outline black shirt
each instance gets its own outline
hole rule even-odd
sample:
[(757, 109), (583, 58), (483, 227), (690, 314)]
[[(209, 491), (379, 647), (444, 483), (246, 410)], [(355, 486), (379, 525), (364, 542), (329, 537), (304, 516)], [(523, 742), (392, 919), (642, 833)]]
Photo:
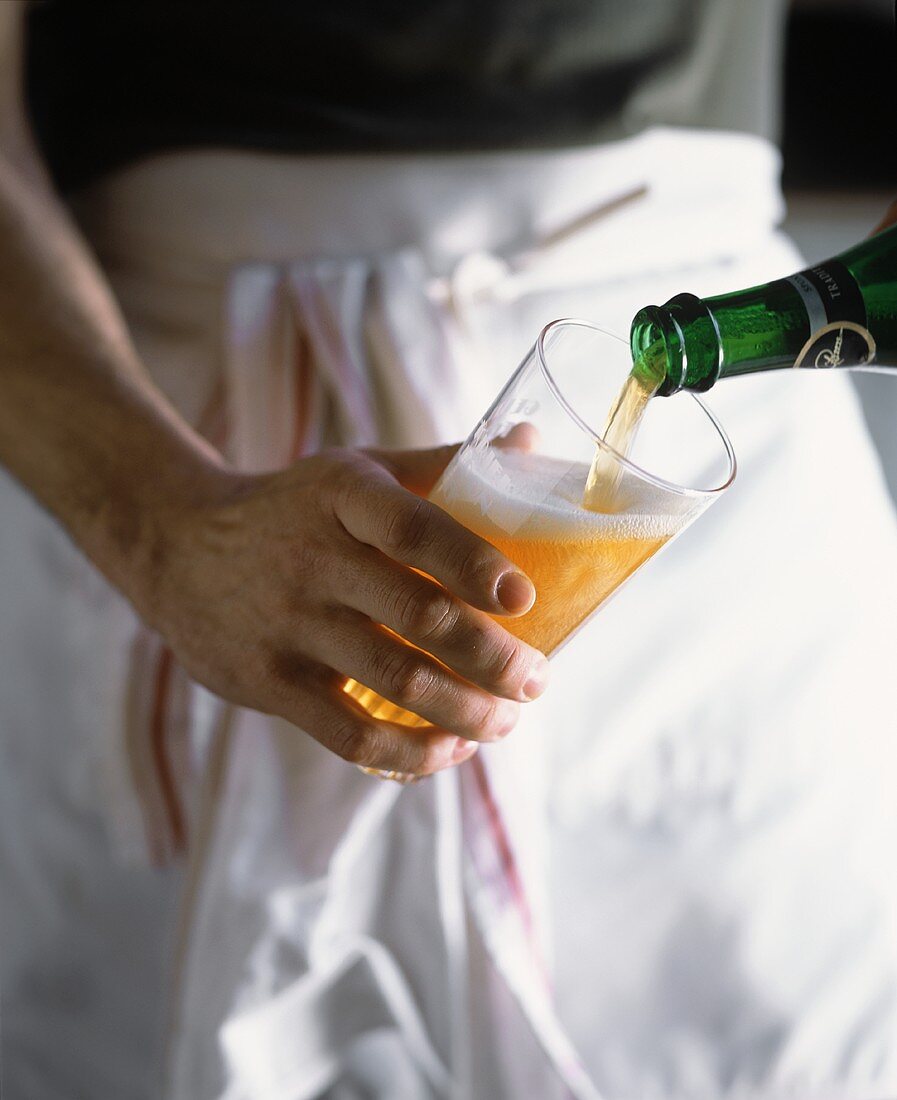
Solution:
[(73, 189), (109, 169), (154, 151), (191, 146), (235, 146), (294, 152), (437, 151), (573, 145), (595, 139), (648, 75), (676, 62), (692, 38), (706, 0), (398, 0), (323, 0), (319, 4), (300, 0), (40, 0), (30, 8), (26, 44), (28, 98), (38, 137), (59, 185)]

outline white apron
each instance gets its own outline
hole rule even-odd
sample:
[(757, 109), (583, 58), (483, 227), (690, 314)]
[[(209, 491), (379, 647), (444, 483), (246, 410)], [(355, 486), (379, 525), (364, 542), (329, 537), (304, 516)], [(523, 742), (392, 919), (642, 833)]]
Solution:
[[(283, 721), (224, 706), (187, 684), (160, 642), (144, 632), (22, 493), (3, 483), (4, 554), (16, 559), (17, 591), (4, 592), (2, 831), (4, 1029), (15, 1099), (75, 1094), (201, 1100), (379, 1097), (882, 1098), (897, 1092), (897, 902), (889, 864), (897, 833), (891, 790), (897, 773), (887, 644), (896, 608), (896, 527), (847, 379), (781, 377), (726, 383), (711, 400), (732, 434), (743, 472), (732, 493), (635, 581), (555, 663), (553, 686), (505, 743), (457, 771), (405, 790), (364, 777)], [(113, 177), (86, 195), (80, 208), (150, 370), (180, 408), (244, 468), (270, 468), (327, 442), (420, 446), (464, 436), (547, 319), (581, 313), (623, 330), (636, 307), (686, 288), (702, 294), (771, 278), (799, 265), (791, 247), (773, 232), (780, 213), (775, 155), (758, 139), (661, 130), (599, 150), (529, 155), (308, 159), (213, 153), (158, 157)], [(180, 870), (147, 871), (183, 849)]]

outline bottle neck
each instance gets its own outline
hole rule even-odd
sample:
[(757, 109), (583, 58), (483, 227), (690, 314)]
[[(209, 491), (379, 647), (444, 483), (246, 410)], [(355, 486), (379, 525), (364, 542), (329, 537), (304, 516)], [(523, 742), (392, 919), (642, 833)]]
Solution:
[(635, 373), (639, 375), (663, 397), (683, 389), (703, 392), (713, 386), (720, 376), (724, 361), (723, 341), (716, 319), (707, 304), (693, 294), (683, 293), (671, 299), (662, 306), (648, 306), (639, 311), (633, 320), (630, 339)]
[(721, 377), (792, 367), (827, 368), (866, 365), (885, 355), (897, 357), (897, 232), (890, 230), (864, 242), (843, 255), (780, 280), (703, 300), (691, 294), (679, 294), (661, 306), (648, 306), (635, 315), (630, 333), (634, 370), (662, 396), (684, 389), (706, 391)]

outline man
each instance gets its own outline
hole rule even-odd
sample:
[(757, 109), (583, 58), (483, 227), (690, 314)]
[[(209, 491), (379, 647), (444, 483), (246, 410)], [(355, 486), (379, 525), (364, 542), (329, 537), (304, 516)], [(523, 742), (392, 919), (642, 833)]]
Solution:
[[(515, 17), (468, 74), (457, 55), (438, 46), (465, 26), (411, 22), (422, 53), (384, 50), (402, 27), (382, 27), (350, 6), (329, 27), (327, 12), (289, 30), (303, 47), (302, 72), (325, 79), (332, 49), (345, 67), (343, 76), (384, 56), (404, 73), (367, 112), (339, 90), (320, 108), (302, 84), (302, 109), (221, 124), (221, 104), (241, 104), (248, 88), (219, 88), (205, 101), (201, 80), (151, 100), (157, 116), (133, 122), (146, 145), (130, 149), (113, 116), (96, 121), (85, 145), (96, 162), (64, 156), (56, 175), (83, 188), (79, 211), (103, 260), (105, 276), (70, 223), (31, 141), (22, 94), (23, 6), (3, 5), (3, 157), (0, 163), (0, 458), (155, 634), (138, 633), (161, 697), (180, 666), (215, 696), (236, 705), (209, 721), (195, 788), (172, 794), (171, 768), (158, 767), (164, 850), (188, 847), (188, 878), (115, 868), (99, 827), (117, 816), (99, 803), (123, 785), (96, 776), (109, 762), (80, 739), (85, 684), (115, 686), (111, 711), (123, 715), (139, 692), (122, 656), (135, 628), (107, 587), (76, 575), (78, 560), (18, 496), (21, 532), (13, 552), (52, 580), (23, 606), (46, 608), (47, 626), (39, 646), (17, 635), (12, 648), (41, 654), (44, 702), (18, 697), (5, 731), (22, 789), (48, 836), (8, 837), (7, 867), (24, 867), (4, 957), (6, 1059), (14, 1096), (62, 1093), (158, 1096), (158, 1047), (167, 1031), (173, 1048), (168, 1094), (193, 1099), (226, 1095), (543, 1095), (564, 1087), (589, 1095), (527, 951), (508, 948), (529, 912), (494, 889), (477, 845), (479, 801), (454, 777), (401, 795), (346, 769), (294, 726), (346, 761), (423, 776), (469, 761), (479, 744), (503, 739), (547, 683), (544, 656), (517, 641), (499, 625), (539, 597), (513, 563), (422, 499), (452, 450), (319, 449), (311, 443), (408, 443), (416, 438), (396, 390), (379, 404), (362, 385), (354, 407), (334, 350), (415, 320), (414, 334), (432, 336), (423, 296), (399, 253), (420, 243), (436, 274), (439, 234), (451, 220), (433, 198), (418, 211), (403, 207), (400, 182), (420, 172), (418, 194), (464, 194), (455, 219), (476, 208), (451, 173), (459, 169), (390, 163), (379, 183), (365, 152), (388, 150), (399, 156), (423, 143), (432, 110), (442, 145), (513, 149), (526, 144), (532, 116), (508, 92), (538, 91), (540, 55), (575, 76), (569, 104), (590, 105), (600, 117), (559, 140), (619, 136), (640, 120), (689, 121), (688, 79), (701, 72), (707, 86), (696, 98), (710, 102), (725, 51), (719, 46), (722, 7), (732, 37), (746, 17), (733, 5), (707, 6), (701, 35), (685, 35), (659, 4), (638, 31), (614, 5), (567, 14), (619, 43), (591, 74), (575, 35), (538, 3), (529, 12), (525, 48), (513, 44)], [(278, 8), (222, 15), (217, 34), (171, 5), (34, 9), (33, 84), (37, 114), (59, 110), (75, 81), (39, 106), (40, 79), (49, 80), (54, 61), (80, 59), (80, 79), (90, 86), (97, 58), (111, 64), (105, 97), (113, 106), (129, 101), (120, 80), (138, 60), (134, 43), (158, 35), (148, 50), (151, 74), (176, 88), (193, 59), (184, 45), (219, 41), (240, 73), (240, 58), (258, 60), (262, 70), (277, 58)], [(520, 184), (530, 207), (501, 226), (502, 196), (513, 196), (513, 168), (481, 170), (500, 184), (490, 218), (456, 234), (445, 254), (511, 243), (540, 219), (536, 183)], [(433, 722), (414, 732), (371, 720), (341, 690), (347, 676), (361, 681)], [(279, 391), (263, 361), (277, 328), (258, 319), (298, 315), (298, 375)], [(495, 128), (465, 130), (476, 110), (454, 114), (459, 101), (451, 78), (433, 76), (456, 55), (463, 86), (474, 91), (497, 70), (506, 94), (487, 95)], [(227, 302), (233, 335), (223, 358), (194, 343)], [(552, 214), (565, 206), (553, 158), (532, 173)], [(741, 39), (749, 59), (769, 41), (776, 4), (763, 5), (752, 37)], [(364, 285), (389, 288), (352, 314), (353, 264), (364, 258)], [(309, 150), (358, 153), (311, 188), (320, 166)], [(433, 372), (429, 405), (450, 404), (455, 376)], [(244, 261), (289, 261), (289, 276), (267, 284), (268, 272)], [(245, 48), (246, 26), (263, 26), (271, 53)], [(81, 668), (72, 664), (78, 623), (91, 622)], [(339, 216), (299, 219), (330, 196)], [(232, 145), (287, 154), (274, 162), (258, 154), (214, 151)], [(544, 132), (565, 115), (563, 101), (540, 120)], [(281, 392), (289, 394), (290, 422), (277, 428)], [(670, 1094), (687, 1087), (688, 1072), (671, 1073)], [(451, 435), (473, 421), (470, 409), (458, 410)], [(225, 430), (218, 436), (221, 385), (227, 388)], [(462, 904), (461, 865), (476, 885)], [(304, 341), (312, 346), (310, 380), (302, 372)], [(118, 665), (107, 655), (108, 637), (121, 641)], [(393, 365), (415, 344), (396, 338)], [(432, 101), (418, 101), (408, 90), (433, 89)], [(346, 176), (364, 177), (349, 201)], [(211, 148), (208, 158), (169, 150)], [(448, 418), (424, 434), (445, 437)], [(164, 1006), (176, 1005), (173, 1024), (165, 1028)], [(215, 269), (216, 246), (232, 281)]]

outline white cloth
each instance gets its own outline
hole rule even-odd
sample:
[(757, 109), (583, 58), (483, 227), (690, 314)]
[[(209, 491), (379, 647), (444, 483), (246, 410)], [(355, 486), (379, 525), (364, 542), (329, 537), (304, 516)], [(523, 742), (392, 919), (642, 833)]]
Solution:
[[(53, 693), (39, 726), (27, 702), (3, 749), (15, 755), (2, 770), (5, 1019), (22, 1098), (53, 1095), (36, 1052), (51, 1044), (84, 1095), (159, 1096), (150, 1061), (165, 990), (174, 985), (169, 1100), (298, 1100), (302, 1097), (742, 1097), (882, 1098), (897, 1091), (897, 901), (886, 861), (897, 837), (888, 783), (896, 762), (886, 640), (897, 602), (893, 578), (897, 533), (878, 469), (845, 378), (778, 377), (722, 385), (712, 398), (733, 436), (743, 472), (729, 496), (636, 580), (556, 662), (553, 686), (503, 746), (483, 754), (485, 765), (402, 790), (364, 777), (279, 720), (222, 708), (199, 692), (173, 706), (189, 844), (187, 881), (113, 869), (97, 828), (104, 820), (114, 847), (134, 859), (170, 814), (165, 784), (135, 797), (131, 780), (151, 774), (123, 750), (122, 713), (137, 727), (157, 710), (116, 652), (147, 662), (145, 636), (135, 652), (119, 644), (132, 624), (36, 511), (9, 488), (20, 574), (45, 585), (61, 682), (112, 683), (107, 700)], [(323, 440), (414, 444), (460, 437), (475, 421), (543, 323), (558, 314), (585, 313), (623, 330), (635, 307), (688, 287), (699, 293), (764, 280), (798, 264), (773, 227), (780, 211), (774, 154), (756, 139), (660, 131), (604, 150), (494, 157), (293, 159), (219, 154), (161, 157), (118, 175), (86, 196), (82, 212), (146, 358), (163, 388), (250, 469), (281, 462)], [(78, 959), (79, 1014), (35, 996), (38, 949), (57, 936), (57, 958)], [(556, 249), (533, 257), (532, 244), (593, 209), (643, 188), (645, 192)], [(23, 701), (37, 688), (20, 632), (7, 668)], [(65, 891), (72, 871), (104, 886), (91, 905)], [(466, 254), (489, 250), (491, 274), (474, 294)], [(179, 901), (178, 950), (168, 949), (158, 911)], [(561, 1025), (533, 948), (552, 953)], [(84, 623), (116, 642), (84, 651)], [(33, 620), (14, 594), (4, 595), (20, 623)], [(149, 653), (158, 684), (178, 677)], [(28, 554), (38, 533), (58, 557)], [(112, 950), (82, 956), (90, 923), (94, 941)], [(553, 857), (550, 895), (544, 892), (546, 842)], [(135, 975), (146, 995), (125, 1010)], [(15, 812), (42, 829), (12, 830)], [(43, 967), (58, 992), (60, 964)], [(142, 920), (139, 889), (153, 906)], [(58, 752), (77, 735), (79, 753)]]

